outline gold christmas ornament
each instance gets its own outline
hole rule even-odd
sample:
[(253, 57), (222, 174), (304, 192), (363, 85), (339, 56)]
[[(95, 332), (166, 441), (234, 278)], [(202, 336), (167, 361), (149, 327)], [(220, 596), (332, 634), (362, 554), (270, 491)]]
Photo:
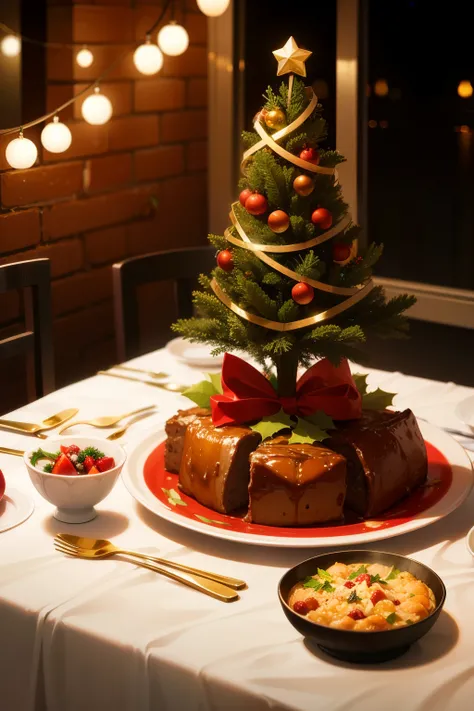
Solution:
[(273, 130), (278, 130), (282, 128), (286, 125), (286, 117), (284, 112), (280, 109), (274, 109), (265, 113), (264, 120), (267, 127)]
[(301, 196), (308, 196), (313, 192), (314, 188), (314, 182), (310, 176), (302, 174), (297, 177), (293, 182), (293, 187), (296, 193)]
[(271, 213), (267, 219), (267, 223), (269, 227), (274, 233), (279, 234), (284, 232), (288, 229), (290, 224), (290, 220), (289, 215), (285, 212), (281, 210), (276, 210)]
[(305, 50), (299, 48), (293, 37), (290, 37), (284, 46), (272, 52), (278, 63), (277, 77), (289, 73), (297, 74), (306, 77), (306, 70), (305, 63), (312, 53), (312, 52)]

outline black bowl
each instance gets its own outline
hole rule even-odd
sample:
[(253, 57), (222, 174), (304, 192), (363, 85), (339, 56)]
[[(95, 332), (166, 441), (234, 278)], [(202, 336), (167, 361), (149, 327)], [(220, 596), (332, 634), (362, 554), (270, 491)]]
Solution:
[[(401, 555), (376, 551), (360, 550), (346, 550), (317, 555), (300, 563), (285, 573), (279, 584), (279, 598), (286, 616), (293, 626), (303, 635), (316, 642), (321, 649), (332, 656), (342, 660), (358, 663), (379, 663), (393, 659), (406, 652), (411, 645), (429, 631), (438, 618), (445, 601), (446, 593), (445, 585), (435, 572), (421, 563)], [(371, 632), (363, 632), (340, 630), (320, 625), (293, 611), (287, 602), (290, 591), (295, 584), (316, 573), (318, 567), (325, 569), (336, 562), (348, 564), (361, 562), (376, 563), (395, 567), (404, 572), (409, 572), (432, 589), (437, 603), (435, 610), (426, 618), (410, 626), (383, 631)]]

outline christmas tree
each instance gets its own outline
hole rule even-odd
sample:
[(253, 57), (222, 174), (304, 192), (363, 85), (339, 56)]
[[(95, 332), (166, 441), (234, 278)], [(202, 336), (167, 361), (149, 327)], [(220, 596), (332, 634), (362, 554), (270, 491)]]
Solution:
[(289, 398), (295, 396), (298, 365), (307, 367), (316, 359), (326, 358), (336, 365), (346, 358), (361, 359), (361, 348), (368, 336), (399, 337), (407, 331), (407, 321), (402, 314), (415, 300), (406, 294), (387, 301), (383, 289), (371, 280), (372, 268), (381, 255), (383, 247), (373, 244), (357, 256), (357, 238), (361, 228), (352, 221), (337, 178), (336, 166), (346, 159), (336, 151), (321, 148), (326, 136), (326, 125), (318, 99), (297, 75), (306, 76), (305, 63), (311, 52), (300, 49), (291, 37), (282, 49), (273, 52), (278, 62), (278, 76), (288, 74), (276, 93), (269, 87), (264, 95), (265, 105), (254, 119), (254, 131), (243, 133), (244, 146), (239, 200), (232, 204), (230, 216), (231, 224), (223, 236), (208, 235), (217, 252), (217, 265), (210, 276), (200, 275), (201, 290), (194, 293), (194, 301), (199, 317), (178, 321), (173, 328), (188, 340), (212, 345), (214, 354), (230, 351), (242, 351), (258, 361), (271, 377), (279, 396)]

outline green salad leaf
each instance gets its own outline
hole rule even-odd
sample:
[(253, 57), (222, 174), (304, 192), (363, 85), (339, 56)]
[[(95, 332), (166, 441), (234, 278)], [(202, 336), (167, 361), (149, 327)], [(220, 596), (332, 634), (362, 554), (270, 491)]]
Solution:
[(303, 586), (306, 588), (311, 588), (315, 590), (316, 592), (323, 588), (323, 583), (310, 576), (303, 581)]
[(36, 466), (37, 462), (42, 459), (49, 459), (55, 461), (59, 457), (61, 453), (60, 451), (53, 453), (47, 452), (40, 448), (33, 452), (30, 457), (30, 461), (32, 466)]
[(359, 575), (367, 573), (367, 566), (363, 565), (361, 566), (360, 566), (358, 570), (352, 572), (348, 577), (349, 581), (355, 579)]
[(395, 568), (393, 568), (393, 569), (390, 573), (386, 578), (387, 581), (393, 579), (395, 579), (399, 575), (401, 571), (399, 569)]

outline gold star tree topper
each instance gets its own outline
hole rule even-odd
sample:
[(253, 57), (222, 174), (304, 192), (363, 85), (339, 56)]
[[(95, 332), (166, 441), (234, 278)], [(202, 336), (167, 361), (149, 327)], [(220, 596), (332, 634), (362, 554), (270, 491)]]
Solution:
[(312, 52), (299, 48), (293, 37), (290, 37), (284, 46), (272, 52), (278, 62), (277, 77), (289, 73), (294, 73), (306, 77), (306, 70), (305, 63), (306, 61), (312, 53)]

